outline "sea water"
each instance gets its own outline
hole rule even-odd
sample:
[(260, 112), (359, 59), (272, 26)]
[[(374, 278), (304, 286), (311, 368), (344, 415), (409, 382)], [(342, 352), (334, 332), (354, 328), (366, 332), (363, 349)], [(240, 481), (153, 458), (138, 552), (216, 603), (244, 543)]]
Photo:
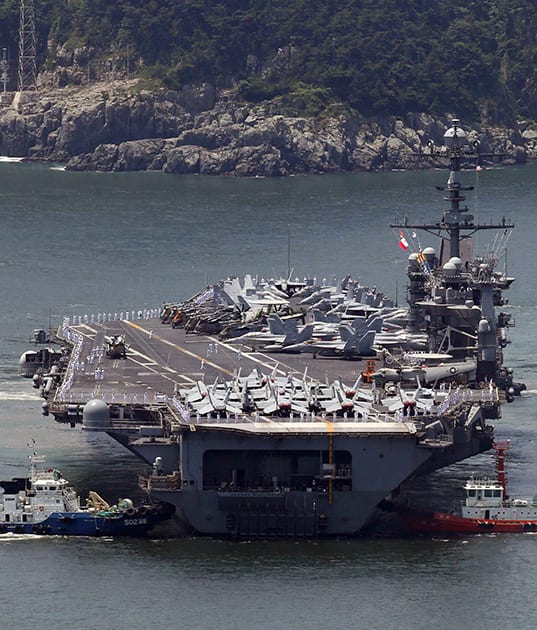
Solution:
[[(83, 432), (40, 416), (41, 402), (30, 381), (18, 376), (18, 361), (33, 330), (59, 324), (62, 316), (156, 308), (164, 301), (184, 299), (224, 276), (294, 277), (312, 276), (332, 282), (350, 274), (404, 304), (406, 256), (398, 247), (398, 231), (390, 228), (389, 222), (438, 220), (448, 205), (434, 187), (445, 185), (447, 171), (348, 174), (271, 179), (235, 179), (141, 173), (118, 174), (70, 173), (47, 165), (0, 163), (0, 289), (0, 479), (25, 475), (28, 452), (37, 449), (84, 493), (93, 488), (112, 500), (125, 495), (137, 497), (136, 476), (146, 467), (104, 434)], [(313, 542), (239, 542), (197, 539), (151, 541), (0, 536), (0, 620), (5, 628), (341, 628), (533, 628), (536, 624), (537, 539), (535, 535), (484, 535), (454, 539), (383, 537), (376, 536), (357, 539)], [(506, 295), (515, 322), (505, 360), (529, 389), (505, 410), (496, 426), (497, 437), (511, 440), (508, 464), (510, 492), (522, 496), (537, 494), (536, 410), (537, 320), (536, 238), (537, 163), (523, 166), (462, 173), (463, 184), (475, 187), (466, 194), (471, 213), (482, 222), (514, 220), (508, 253), (493, 231), (478, 234), (479, 250), (495, 249), (501, 266), (518, 279)], [(490, 454), (482, 454), (421, 479), (414, 490), (421, 500), (443, 507), (461, 496), (461, 484), (470, 473), (494, 474)], [(419, 232), (412, 246), (438, 245), (436, 237)]]

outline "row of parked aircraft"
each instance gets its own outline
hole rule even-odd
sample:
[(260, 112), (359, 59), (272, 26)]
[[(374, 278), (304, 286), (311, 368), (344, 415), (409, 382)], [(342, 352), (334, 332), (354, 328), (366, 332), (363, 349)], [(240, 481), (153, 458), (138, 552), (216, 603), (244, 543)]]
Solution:
[(351, 320), (339, 320), (329, 319), (322, 311), (316, 310), (311, 313), (313, 321), (299, 327), (297, 317), (284, 319), (275, 313), (267, 317), (267, 325), (263, 329), (250, 331), (228, 339), (228, 343), (247, 346), (255, 351), (293, 353), (308, 352), (318, 356), (357, 358), (377, 356), (382, 349), (402, 348), (406, 350), (423, 350), (427, 348), (427, 338), (425, 334), (407, 333), (402, 326), (394, 324), (395, 317), (403, 317), (404, 310), (378, 310), (375, 315), (368, 318), (358, 316)]
[[(339, 285), (319, 285), (311, 281), (294, 281), (292, 295), (286, 294), (277, 283), (254, 282), (250, 276), (246, 276), (242, 285), (237, 278), (224, 281), (217, 289), (218, 299), (242, 307), (244, 314), (250, 314), (249, 318), (245, 316), (240, 326), (229, 327), (220, 335), (230, 343), (244, 345), (255, 350), (266, 352), (308, 352), (318, 356), (353, 358), (377, 356), (382, 349), (398, 348), (420, 350), (427, 348), (426, 334), (410, 333), (405, 330), (406, 310), (397, 308), (384, 294), (368, 288), (349, 277), (345, 278)], [(266, 325), (258, 326), (260, 320), (259, 313), (265, 315)], [(254, 311), (258, 316), (252, 319)]]
[[(177, 326), (183, 326), (187, 331), (219, 335), (226, 343), (237, 344), (257, 351), (295, 353), (306, 352), (318, 357), (339, 357), (353, 359), (357, 358), (397, 356), (410, 351), (426, 352), (431, 345), (426, 333), (408, 329), (407, 310), (395, 306), (392, 301), (374, 287), (370, 289), (349, 277), (331, 285), (311, 279), (290, 281), (258, 280), (247, 274), (242, 282), (237, 278), (224, 279), (180, 305), (168, 305), (162, 311), (162, 321)], [(445, 339), (438, 339), (434, 345), (443, 353), (449, 353), (452, 347), (460, 348), (460, 342), (453, 347), (450, 340), (452, 329), (448, 326), (444, 332)], [(458, 335), (465, 334), (468, 338), (468, 352), (476, 346), (477, 337), (455, 331)]]
[(290, 373), (285, 376), (276, 375), (276, 367), (271, 374), (265, 374), (256, 368), (244, 378), (237, 374), (232, 381), (217, 380), (208, 386), (204, 381), (197, 381), (191, 388), (179, 390), (179, 396), (191, 412), (201, 416), (238, 416), (255, 413), (265, 416), (306, 416), (310, 414), (373, 420), (381, 414), (393, 414), (398, 412), (402, 415), (431, 414), (434, 406), (442, 403), (448, 394), (448, 390), (435, 390), (424, 385), (429, 379), (425, 378), (416, 371), (405, 387), (402, 381), (380, 388), (362, 383), (360, 376), (353, 385), (349, 386), (338, 380), (330, 384), (308, 379), (306, 373), (300, 378)]

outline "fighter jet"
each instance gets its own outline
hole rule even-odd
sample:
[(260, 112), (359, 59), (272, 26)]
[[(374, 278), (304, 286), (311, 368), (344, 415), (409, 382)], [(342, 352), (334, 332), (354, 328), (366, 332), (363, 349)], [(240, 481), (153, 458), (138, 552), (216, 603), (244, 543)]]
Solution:
[(297, 344), (288, 347), (288, 351), (299, 350), (303, 352), (312, 352), (314, 356), (329, 357), (339, 357), (353, 359), (355, 358), (376, 356), (378, 351), (374, 348), (375, 334), (375, 330), (369, 330), (362, 334), (356, 332), (349, 324), (341, 324), (339, 330), (340, 338), (335, 340), (313, 340), (299, 345)]
[(305, 406), (294, 399), (291, 393), (282, 388), (275, 386), (269, 381), (267, 385), (270, 393), (268, 398), (264, 401), (257, 401), (257, 405), (264, 415), (272, 416), (273, 415), (288, 416), (292, 413), (307, 414), (308, 410)]
[(375, 343), (378, 347), (385, 348), (400, 348), (406, 350), (425, 350), (428, 346), (428, 338), (426, 333), (413, 333), (402, 330), (398, 332), (393, 331), (387, 332), (378, 332), (375, 337)]
[(448, 396), (448, 392), (431, 389), (422, 387), (420, 377), (416, 376), (416, 388), (402, 387), (400, 383), (396, 385), (392, 385), (387, 388), (388, 395), (381, 400), (381, 403), (387, 407), (390, 412), (401, 411), (404, 416), (413, 416), (417, 413), (421, 413), (430, 414), (434, 405), (440, 403)]
[[(277, 315), (275, 314), (268, 318), (267, 322), (269, 330), (261, 331), (253, 331), (229, 340), (229, 343), (236, 344), (243, 344), (248, 346), (255, 350), (260, 350), (271, 352), (288, 351), (289, 347), (294, 345), (303, 343), (312, 337), (314, 325), (310, 324), (299, 329), (297, 325), (296, 319), (292, 319), (284, 321)], [(298, 350), (290, 350), (295, 352)]]
[(242, 413), (241, 407), (230, 403), (229, 400), (231, 393), (231, 387), (228, 386), (225, 390), (225, 392), (222, 396), (222, 390), (215, 389), (215, 390), (208, 389), (206, 397), (201, 401), (195, 403), (191, 403), (198, 414), (202, 416), (207, 415), (227, 414), (238, 415)]

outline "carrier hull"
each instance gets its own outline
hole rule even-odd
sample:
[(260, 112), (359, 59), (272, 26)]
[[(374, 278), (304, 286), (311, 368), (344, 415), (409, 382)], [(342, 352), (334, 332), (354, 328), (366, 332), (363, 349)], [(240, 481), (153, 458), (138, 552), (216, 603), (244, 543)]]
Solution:
[(153, 500), (164, 501), (176, 506), (176, 515), (185, 531), (206, 535), (228, 535), (236, 537), (309, 537), (355, 535), (365, 526), (380, 502), (418, 472), (444, 466), (457, 457), (461, 459), (490, 448), (490, 435), (479, 435), (454, 447), (452, 443), (428, 443), (416, 431), (414, 425), (393, 423), (390, 427), (332, 425), (325, 434), (314, 436), (305, 433), (294, 435), (260, 436), (235, 429), (213, 429), (201, 428), (183, 433), (178, 441), (154, 440), (135, 440), (128, 447), (149, 463), (159, 456), (162, 469), (170, 469), (176, 461), (182, 461), (182, 471), (171, 474), (153, 474), (141, 480), (142, 487), (150, 493)]
[[(445, 133), (446, 151), (440, 153), (451, 165), (444, 198), (450, 203), (440, 220), (423, 224), (392, 224), (399, 232), (399, 246), (407, 252), (407, 309), (400, 309), (386, 295), (348, 276), (331, 286), (314, 278), (265, 280), (248, 275), (224, 279), (187, 300), (137, 312), (102, 313), (65, 318), (57, 333), (69, 359), (58, 373), (34, 382), (47, 399), (42, 410), (59, 421), (107, 433), (153, 468), (140, 483), (153, 497), (173, 504), (184, 529), (208, 535), (284, 536), (353, 535), (362, 529), (380, 502), (400, 489), (403, 482), (491, 449), (494, 437), (490, 421), (500, 418), (503, 401), (512, 402), (525, 388), (502, 362), (512, 315), (496, 310), (504, 304), (502, 294), (515, 280), (495, 268), (504, 254), (503, 239), (513, 225), (504, 219), (498, 225), (476, 223), (465, 204), (460, 174), (462, 162), (468, 157), (467, 138), (457, 119)], [(502, 231), (493, 251), (478, 255), (472, 251), (471, 234), (490, 229)], [(440, 238), (440, 250), (421, 246), (414, 229)]]

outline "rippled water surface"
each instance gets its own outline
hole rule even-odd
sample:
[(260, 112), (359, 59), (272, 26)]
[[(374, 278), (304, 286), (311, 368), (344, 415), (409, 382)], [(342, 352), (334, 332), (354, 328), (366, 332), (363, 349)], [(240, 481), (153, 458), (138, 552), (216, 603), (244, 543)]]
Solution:
[[(417, 221), (439, 219), (445, 203), (434, 186), (445, 184), (446, 171), (318, 176), (270, 180), (164, 176), (160, 173), (122, 174), (69, 173), (39, 165), (0, 163), (0, 273), (2, 293), (0, 316), (0, 479), (23, 474), (30, 440), (83, 492), (93, 487), (109, 498), (136, 493), (136, 475), (144, 466), (106, 436), (59, 425), (40, 415), (40, 401), (28, 381), (17, 376), (17, 362), (33, 329), (57, 323), (63, 315), (159, 306), (162, 301), (186, 298), (207, 284), (228, 275), (313, 275), (330, 279), (350, 273), (404, 303), (406, 261), (388, 224), (407, 215)], [(451, 540), (365, 538), (351, 541), (238, 543), (195, 539), (155, 541), (79, 540), (0, 536), (2, 626), (8, 628), (320, 628), (533, 628), (537, 622), (536, 586), (537, 537), (528, 535), (480, 536)], [(537, 494), (536, 407), (537, 377), (535, 227), (537, 163), (522, 167), (464, 173), (465, 183), (476, 187), (467, 194), (467, 203), (483, 222), (508, 217), (516, 223), (505, 264), (517, 281), (507, 295), (516, 321), (506, 359), (529, 390), (506, 410), (496, 426), (497, 436), (512, 439), (508, 478), (513, 494)], [(460, 495), (460, 485), (470, 473), (492, 473), (491, 456), (485, 454), (438, 472), (416, 484), (416, 495), (444, 507)], [(492, 232), (478, 240), (482, 249), (492, 242)], [(434, 239), (421, 235), (422, 243), (436, 245)]]

